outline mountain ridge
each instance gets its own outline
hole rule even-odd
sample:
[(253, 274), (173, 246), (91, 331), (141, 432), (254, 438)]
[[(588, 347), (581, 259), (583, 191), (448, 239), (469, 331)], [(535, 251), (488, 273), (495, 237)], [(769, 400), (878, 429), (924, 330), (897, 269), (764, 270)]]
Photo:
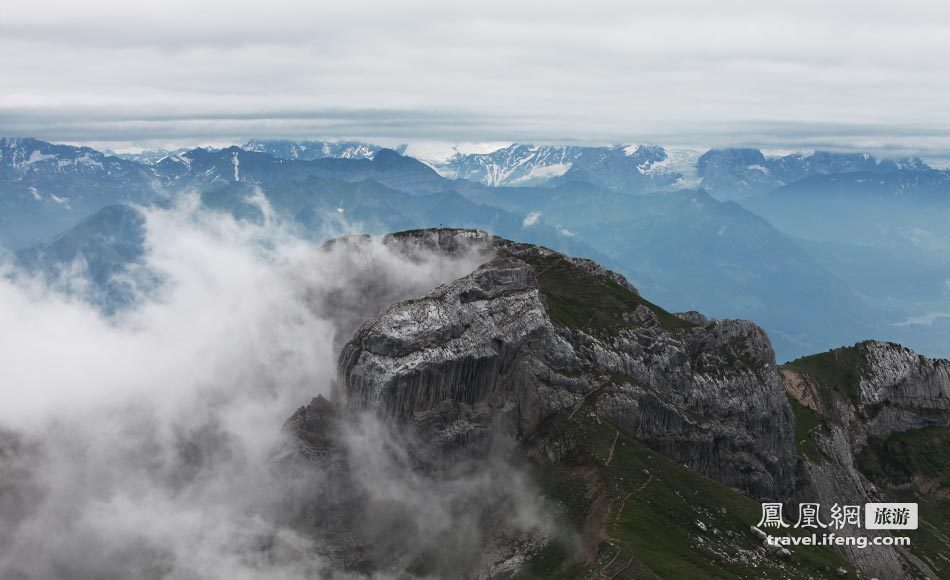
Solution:
[[(858, 448), (846, 447), (822, 457), (798, 437), (803, 416), (796, 404), (819, 408), (797, 388), (793, 378), (815, 372), (799, 361), (777, 368), (766, 335), (749, 322), (710, 319), (696, 312), (673, 315), (646, 301), (620, 276), (592, 263), (472, 230), (430, 229), (389, 234), (383, 243), (409, 256), (431, 252), (483, 256), (476, 270), (421, 297), (393, 304), (367, 320), (341, 350), (338, 379), (331, 400), (317, 399), (298, 410), (285, 426), (287, 438), (277, 461), (305, 470), (310, 466), (330, 466), (333, 474), (314, 494), (331, 493), (330, 528), (302, 528), (329, 544), (328, 555), (365, 571), (394, 566), (410, 577), (434, 573), (441, 558), (477, 577), (528, 577), (577, 578), (602, 573), (628, 578), (736, 576), (816, 578), (860, 572), (879, 577), (928, 573), (927, 552), (906, 553), (888, 548), (840, 551), (848, 565), (822, 549), (795, 548), (791, 553), (762, 546), (744, 494), (786, 502), (819, 499), (831, 506), (830, 492), (861, 480), (853, 466)], [(411, 547), (395, 541), (400, 560), (365, 543), (387, 533), (384, 526), (369, 536), (344, 514), (365, 513), (357, 479), (353, 480), (334, 426), (368, 413), (399, 433), (412, 464), (427, 473), (442, 474), (449, 464), (492, 470), (496, 461), (514, 461), (547, 484), (542, 494), (560, 506), (553, 516), (578, 535), (570, 542), (548, 529), (521, 529), (495, 511), (499, 506), (487, 498), (474, 556), (436, 540)], [(856, 346), (878, 354), (864, 375), (899, 406), (931, 383), (914, 369), (944, 369), (932, 386), (947, 395), (950, 379), (946, 361), (932, 363), (892, 344), (870, 342)], [(933, 398), (915, 403), (930, 425), (950, 423), (950, 413)], [(650, 534), (677, 539), (703, 554), (698, 559), (665, 543), (660, 556), (652, 552)], [(914, 420), (891, 425), (881, 436), (922, 426)], [(819, 373), (813, 378), (834, 391), (834, 381)], [(723, 503), (706, 507), (698, 491)], [(737, 523), (732, 511), (752, 521)], [(737, 546), (751, 546), (749, 552), (735, 553)], [(359, 238), (337, 242), (360, 245)], [(646, 530), (636, 522), (649, 518)], [(805, 487), (791, 485), (797, 476)], [(666, 510), (654, 514), (657, 502)]]
[[(676, 163), (668, 164), (669, 172), (650, 172), (668, 161), (670, 152), (656, 147), (577, 148), (582, 152), (557, 179), (536, 185), (490, 187), (475, 181), (446, 179), (420, 160), (381, 147), (369, 158), (286, 159), (238, 147), (219, 149), (196, 148), (167, 156), (150, 166), (110, 157), (106, 164), (73, 163), (70, 159), (98, 159), (82, 148), (61, 145), (65, 174), (46, 143), (14, 140), (20, 152), (0, 159), (8, 168), (0, 173), (0, 242), (14, 250), (45, 244), (103, 207), (118, 204), (168, 203), (187, 190), (236, 208), (244, 202), (223, 200), (229, 188), (246, 192), (258, 187), (266, 196), (295, 197), (298, 210), (291, 216), (304, 236), (334, 235), (326, 215), (344, 209), (335, 222), (367, 223), (373, 233), (441, 225), (499, 228), (497, 234), (552, 246), (607, 261), (638, 281), (650, 294), (682, 309), (701, 309), (719, 316), (753, 318), (767, 326), (783, 359), (869, 336), (906, 342), (930, 354), (943, 353), (947, 343), (939, 328), (913, 323), (922, 316), (947, 311), (942, 277), (950, 242), (943, 226), (950, 209), (946, 173), (913, 163), (901, 167), (863, 155), (790, 155), (766, 158), (786, 165), (816, 171), (851, 164), (873, 165), (881, 172), (814, 175), (732, 206), (700, 191), (644, 191), (632, 196), (624, 184), (653, 187), (650, 175), (675, 175)], [(900, 284), (866, 284), (858, 266), (871, 259), (925, 283), (915, 287), (912, 300), (894, 294)], [(360, 209), (340, 207), (348, 192), (330, 201), (325, 197), (340, 188), (332, 180), (356, 183), (370, 179), (400, 194), (377, 192), (372, 202), (364, 190)], [(814, 297), (807, 303), (777, 298), (788, 289), (800, 288)], [(701, 270), (709, 291), (690, 285)], [(43, 161), (17, 166), (36, 152)], [(765, 218), (774, 228), (765, 227), (745, 209)], [(506, 152), (532, 151), (530, 146), (511, 146)], [(435, 194), (440, 204), (422, 208)], [(702, 212), (686, 202), (695, 197)], [(243, 206), (246, 217), (259, 210)], [(838, 195), (843, 183), (848, 195)], [(406, 195), (426, 198), (417, 202)]]

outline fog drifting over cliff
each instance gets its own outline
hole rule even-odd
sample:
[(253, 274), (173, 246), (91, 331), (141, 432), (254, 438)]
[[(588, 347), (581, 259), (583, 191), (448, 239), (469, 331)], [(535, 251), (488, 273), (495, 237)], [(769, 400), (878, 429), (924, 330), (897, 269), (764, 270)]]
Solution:
[[(339, 346), (363, 319), (390, 302), (420, 294), (472, 270), (478, 263), (464, 256), (398, 256), (380, 242), (340, 243), (324, 248), (296, 239), (270, 218), (258, 226), (198, 210), (193, 198), (172, 209), (145, 209), (147, 251), (144, 265), (163, 280), (158, 290), (143, 296), (141, 305), (111, 320), (81, 301), (58, 293), (36, 280), (0, 278), (0, 564), (3, 578), (299, 578), (324, 565), (306, 538), (272, 524), (269, 505), (286, 499), (268, 460), (280, 442), (282, 422), (316, 395), (329, 395)], [(383, 427), (370, 421), (350, 430), (349, 452), (364, 460), (356, 479), (371, 492), (398, 504), (420, 522), (418, 528), (444, 533), (458, 512), (445, 508), (467, 494), (530, 493), (515, 473), (506, 481), (495, 481), (489, 473), (436, 487), (409, 472)], [(292, 553), (284, 556), (267, 548), (277, 543)]]

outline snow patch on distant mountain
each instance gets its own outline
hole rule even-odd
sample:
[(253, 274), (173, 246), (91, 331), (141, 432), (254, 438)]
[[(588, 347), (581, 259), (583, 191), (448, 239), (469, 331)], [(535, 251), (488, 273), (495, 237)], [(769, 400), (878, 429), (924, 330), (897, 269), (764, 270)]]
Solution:
[(191, 164), (191, 160), (185, 152), (178, 154), (173, 154), (166, 157), (172, 161), (180, 163), (190, 170)]
[(28, 159), (13, 162), (13, 166), (20, 171), (24, 170), (33, 164), (42, 161), (50, 159), (55, 159), (56, 155), (46, 155), (36, 150), (31, 151)]
[[(452, 179), (462, 179), (480, 182), (488, 186), (525, 185), (539, 185), (567, 173), (582, 153), (582, 148), (567, 146), (543, 146), (520, 144), (511, 144), (498, 148), (488, 144), (467, 147), (453, 146), (454, 153), (447, 158), (440, 159), (431, 153), (421, 160), (429, 165), (443, 176)], [(441, 157), (445, 155), (446, 151), (441, 151)]]
[(236, 182), (240, 181), (240, 169), (239, 171), (240, 164), (238, 152), (235, 151), (232, 156), (233, 172), (234, 181)]
[(0, 138), (0, 172), (21, 176), (47, 176), (68, 174), (107, 175), (114, 178), (124, 178), (139, 171), (140, 165), (112, 156), (106, 155), (91, 148), (54, 144), (30, 138)]
[(514, 178), (509, 181), (509, 185), (518, 185), (542, 182), (564, 175), (571, 168), (571, 164), (567, 163), (557, 163), (549, 165), (535, 165), (524, 175)]
[(659, 181), (658, 190), (666, 187), (683, 188), (699, 187), (700, 181), (695, 168), (702, 152), (691, 148), (632, 145), (590, 147), (522, 144), (505, 142), (463, 143), (426, 142), (410, 144), (404, 153), (423, 161), (445, 178), (470, 180), (493, 186), (530, 186), (543, 185), (565, 176), (572, 179), (571, 168), (586, 171), (616, 171), (618, 167), (606, 168), (607, 160), (625, 156), (632, 159), (629, 168), (620, 170), (636, 172), (647, 178), (647, 182)]
[(589, 181), (610, 189), (632, 193), (693, 187), (697, 184), (696, 165), (700, 153), (691, 149), (638, 145), (592, 147), (572, 146), (492, 143), (421, 147), (410, 144), (406, 154), (416, 156), (446, 178), (475, 181), (490, 186), (541, 186), (572, 181)]
[[(456, 157), (477, 154), (489, 154), (512, 145), (512, 142), (471, 142), (453, 143), (438, 141), (413, 142), (406, 146), (404, 155), (416, 158), (441, 173), (447, 164)], [(442, 175), (451, 178), (455, 177), (450, 175)]]
[[(252, 140), (242, 145), (242, 149), (253, 152), (266, 153), (282, 159), (297, 160), (311, 160), (327, 158), (358, 159), (372, 159), (382, 147), (378, 145), (354, 141), (340, 141), (336, 142), (324, 141), (257, 140)], [(405, 144), (392, 148), (400, 153), (404, 153), (406, 148)]]
[[(662, 148), (666, 155), (662, 160), (645, 162), (638, 165), (637, 169), (641, 174), (651, 176), (675, 176), (673, 183), (675, 188), (680, 189), (700, 188), (701, 180), (697, 173), (697, 162), (702, 152), (694, 149), (670, 146)], [(635, 156), (643, 146), (627, 146), (624, 152), (629, 156)]]
[(161, 148), (159, 149), (144, 149), (140, 151), (133, 152), (113, 153), (116, 157), (126, 160), (147, 165), (155, 165), (163, 159), (172, 156), (182, 155), (188, 151), (188, 148), (168, 149)]

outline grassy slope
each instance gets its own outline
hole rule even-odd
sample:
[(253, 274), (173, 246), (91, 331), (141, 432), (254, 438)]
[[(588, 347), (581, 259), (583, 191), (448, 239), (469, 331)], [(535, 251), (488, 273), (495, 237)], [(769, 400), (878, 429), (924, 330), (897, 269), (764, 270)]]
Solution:
[(536, 271), (539, 284), (547, 302), (554, 322), (566, 327), (595, 333), (616, 331), (628, 324), (623, 319), (623, 314), (631, 312), (639, 305), (644, 305), (654, 313), (662, 326), (669, 330), (688, 327), (692, 325), (630, 291), (613, 281), (599, 276), (587, 274), (559, 255), (530, 260)]
[[(561, 541), (549, 545), (523, 565), (517, 579), (630, 578), (708, 579), (835, 578), (834, 570), (843, 566), (854, 578), (854, 570), (836, 553), (828, 548), (796, 547), (788, 560), (766, 555), (761, 543), (749, 530), (761, 517), (760, 502), (681, 466), (589, 412), (596, 398), (591, 396), (573, 416), (562, 413), (544, 423), (539, 437), (571, 440), (578, 444), (563, 462), (541, 464), (525, 460), (548, 500), (558, 507), (563, 531)], [(612, 281), (585, 273), (560, 257), (531, 259), (555, 324), (604, 336), (630, 325), (623, 316), (642, 304), (651, 310), (664, 328), (672, 331), (693, 326)], [(436, 568), (433, 561), (420, 561), (416, 576), (424, 576)], [(811, 428), (803, 421), (803, 441)], [(699, 520), (707, 527), (705, 533), (697, 526)]]
[(857, 406), (859, 402), (859, 384), (861, 372), (865, 364), (864, 353), (860, 345), (849, 347), (843, 347), (818, 354), (800, 358), (787, 363), (783, 366), (815, 378), (834, 393), (849, 399)]
[[(719, 578), (831, 578), (834, 570), (846, 563), (829, 549), (799, 547), (789, 562), (765, 556), (760, 543), (748, 529), (761, 518), (761, 503), (685, 468), (582, 410), (572, 418), (562, 414), (546, 424), (546, 435), (554, 437), (564, 436), (581, 443), (567, 462), (534, 467), (547, 495), (562, 508), (566, 526), (581, 535), (567, 534), (564, 543), (551, 545), (528, 563), (520, 578), (659, 578), (696, 579)], [(559, 257), (533, 260), (537, 275), (555, 323), (597, 334), (613, 332), (627, 325), (622, 316), (642, 304), (651, 310), (665, 329), (672, 330), (693, 326), (612, 281), (584, 273)], [(578, 543), (594, 550), (585, 557), (578, 556)], [(708, 530), (702, 533), (696, 521), (702, 521)]]
[[(760, 503), (715, 481), (695, 473), (661, 455), (635, 439), (619, 433), (614, 426), (581, 410), (572, 418), (561, 414), (544, 428), (549, 436), (567, 436), (580, 444), (565, 463), (537, 467), (547, 495), (558, 502), (574, 529), (588, 528), (585, 539), (598, 548), (591, 564), (570, 556), (571, 549), (552, 547), (531, 561), (521, 578), (673, 578), (678, 579), (739, 578), (829, 578), (839, 566), (847, 566), (838, 555), (827, 549), (798, 547), (789, 561), (765, 556), (760, 543), (749, 530), (761, 517)], [(702, 532), (695, 522), (702, 521), (708, 531)]]

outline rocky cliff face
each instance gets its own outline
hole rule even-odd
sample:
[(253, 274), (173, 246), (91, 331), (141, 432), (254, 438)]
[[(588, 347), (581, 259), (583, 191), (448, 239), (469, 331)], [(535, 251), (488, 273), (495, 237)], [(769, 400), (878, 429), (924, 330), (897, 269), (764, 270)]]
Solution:
[[(549, 427), (553, 417), (567, 417), (601, 431), (611, 424), (611, 459), (629, 437), (636, 437), (674, 460), (667, 469), (689, 468), (758, 498), (784, 498), (790, 495), (795, 465), (792, 419), (766, 335), (749, 322), (711, 320), (695, 312), (675, 316), (643, 299), (623, 277), (587, 260), (574, 259), (541, 247), (515, 243), (478, 231), (441, 229), (393, 234), (384, 243), (409, 258), (422, 260), (434, 253), (482, 263), (467, 274), (418, 298), (397, 302), (367, 320), (342, 349), (332, 403), (318, 398), (286, 422), (287, 443), (274, 455), (274, 465), (286, 490), (285, 518), (315, 542), (332, 565), (363, 573), (444, 559), (469, 577), (503, 577), (515, 572), (559, 542), (587, 554), (590, 566), (598, 565), (606, 509), (623, 510), (626, 502), (610, 498), (607, 483), (588, 466), (568, 469), (567, 486), (581, 485), (594, 504), (583, 509), (589, 521), (570, 533), (553, 531), (549, 523), (561, 521), (561, 503), (538, 491), (511, 459), (560, 467), (590, 460), (588, 440)], [(465, 522), (468, 535), (438, 528), (444, 521)], [(759, 542), (740, 530), (741, 542)]]
[(475, 244), (487, 255), (479, 269), (420, 298), (395, 304), (366, 322), (344, 348), (340, 361), (339, 397), (349, 412), (371, 409), (409, 429), (415, 436), (414, 453), (425, 462), (453, 452), (482, 453), (501, 440), (523, 440), (552, 414), (577, 407), (588, 397), (597, 392), (596, 412), (630, 434), (697, 471), (759, 498), (787, 498), (795, 462), (791, 414), (785, 401), (769, 341), (760, 328), (744, 321), (715, 321), (694, 313), (676, 317), (642, 299), (622, 277), (586, 260), (570, 258), (543, 248), (511, 242), (480, 233), (451, 230), (431, 230), (391, 236), (388, 243), (447, 251)]
[(848, 429), (851, 448), (858, 453), (864, 446), (869, 436), (885, 438), (893, 433), (946, 424), (950, 413), (950, 361), (924, 357), (901, 345), (876, 341), (867, 342), (794, 361), (781, 369), (783, 382), (790, 393), (804, 405)]
[[(818, 501), (826, 511), (834, 504), (844, 505), (889, 500), (861, 473), (855, 458), (868, 443), (869, 438), (885, 439), (893, 434), (930, 427), (950, 426), (950, 361), (929, 359), (899, 345), (874, 341), (869, 341), (794, 361), (781, 368), (782, 378), (788, 392), (802, 407), (798, 421), (810, 421), (816, 425), (800, 440), (803, 450), (799, 467), (800, 486), (796, 494), (796, 501)], [(874, 549), (845, 548), (849, 558), (868, 573), (885, 578), (922, 577), (939, 577), (928, 565), (909, 551), (885, 546)], [(866, 530), (846, 528), (839, 532), (843, 535), (876, 535)]]
[[(415, 260), (437, 255), (463, 257), (477, 268), (421, 296), (389, 305), (363, 323), (342, 349), (332, 403), (318, 398), (286, 422), (287, 444), (275, 454), (274, 465), (291, 483), (286, 516), (318, 544), (332, 565), (354, 571), (407, 570), (418, 576), (505, 577), (547, 561), (569, 577), (600, 574), (651, 578), (669, 556), (665, 547), (651, 564), (647, 541), (651, 533), (700, 534), (692, 548), (709, 560), (698, 570), (758, 570), (765, 577), (826, 577), (843, 564), (839, 556), (800, 549), (781, 555), (762, 549), (760, 537), (747, 533), (760, 506), (752, 499), (860, 504), (880, 496), (856, 467), (855, 455), (872, 438), (930, 425), (945, 425), (948, 417), (948, 363), (926, 359), (894, 345), (869, 343), (777, 367), (767, 335), (750, 321), (713, 320), (695, 312), (674, 315), (645, 300), (623, 277), (591, 262), (472, 230), (438, 229), (388, 235), (384, 244)], [(931, 573), (912, 553), (870, 548), (845, 553), (864, 572), (894, 579), (910, 571)], [(638, 533), (639, 520), (666, 501), (678, 506)], [(552, 482), (542, 493), (521, 469), (530, 464)], [(703, 489), (714, 505), (701, 508), (679, 503)], [(817, 416), (819, 424), (796, 442), (796, 422), (800, 432)], [(551, 556), (557, 545), (573, 546), (561, 556)], [(622, 524), (630, 508), (641, 515)]]

